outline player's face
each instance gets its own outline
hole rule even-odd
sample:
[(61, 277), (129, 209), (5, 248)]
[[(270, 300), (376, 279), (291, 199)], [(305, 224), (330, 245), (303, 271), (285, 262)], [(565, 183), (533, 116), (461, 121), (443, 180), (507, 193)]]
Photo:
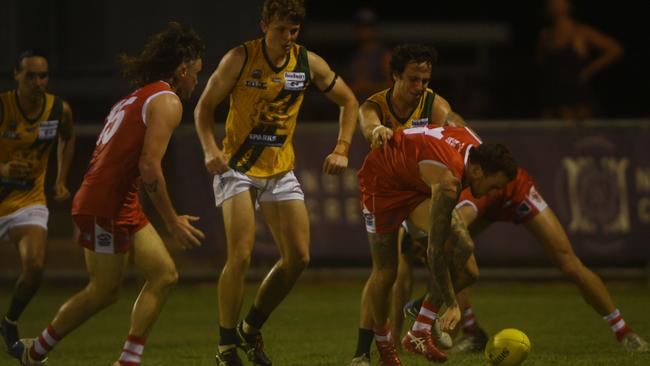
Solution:
[(197, 59), (192, 61), (186, 62), (180, 66), (177, 72), (176, 83), (176, 93), (182, 100), (186, 100), (190, 98), (192, 93), (196, 86), (198, 81), (198, 74), (202, 68), (202, 59)]
[(288, 54), (290, 51), (298, 36), (300, 28), (300, 24), (293, 23), (285, 20), (274, 19), (268, 24), (262, 21), (261, 26), (262, 30), (265, 34), (265, 41), (268, 48), (276, 53), (283, 53)]
[(491, 194), (505, 187), (509, 181), (508, 177), (502, 172), (498, 172), (490, 175), (477, 174), (471, 181), (470, 184), (470, 188), (473, 196), (478, 198), (487, 195)]
[(26, 97), (32, 100), (38, 100), (42, 98), (46, 90), (49, 79), (49, 70), (47, 61), (45, 58), (38, 56), (34, 56), (30, 57), (26, 57), (21, 61), (20, 70), (15, 72), (14, 77), (17, 82), (19, 95)]
[(428, 63), (421, 63), (411, 62), (407, 64), (403, 73), (395, 76), (395, 83), (394, 87), (397, 93), (408, 102), (414, 102), (418, 100), (427, 88), (431, 75), (431, 65)]

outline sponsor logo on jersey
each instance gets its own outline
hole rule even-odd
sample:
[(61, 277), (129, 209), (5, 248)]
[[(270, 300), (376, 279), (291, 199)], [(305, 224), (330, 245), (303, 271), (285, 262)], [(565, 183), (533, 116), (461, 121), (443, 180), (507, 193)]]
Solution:
[(39, 123), (39, 127), (38, 138), (40, 140), (51, 140), (55, 138), (57, 134), (57, 130), (59, 122), (59, 120), (52, 120), (48, 121), (44, 121)]
[(264, 82), (256, 80), (246, 80), (245, 82), (245, 86), (249, 88), (255, 88), (265, 90), (267, 89), (267, 85), (266, 82)]
[(429, 124), (429, 118), (422, 118), (418, 119), (413, 119), (411, 122), (412, 127), (421, 127), (425, 126)]
[(305, 72), (285, 72), (284, 75), (285, 82), (284, 89), (287, 90), (303, 90), (305, 86), (306, 76)]
[(286, 140), (287, 136), (285, 135), (261, 134), (259, 133), (250, 133), (247, 138), (250, 144), (264, 146), (279, 147), (283, 146)]

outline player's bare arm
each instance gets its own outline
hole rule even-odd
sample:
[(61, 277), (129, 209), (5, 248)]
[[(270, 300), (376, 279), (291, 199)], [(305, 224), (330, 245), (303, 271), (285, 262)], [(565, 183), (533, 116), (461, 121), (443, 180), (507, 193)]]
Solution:
[(228, 158), (224, 155), (223, 151), (219, 149), (215, 140), (215, 134), (214, 127), (215, 123), (214, 112), (218, 105), (230, 94), (236, 83), (240, 72), (244, 64), (246, 56), (244, 47), (240, 46), (231, 50), (223, 57), (218, 66), (211, 76), (198, 102), (194, 112), (196, 130), (204, 152), (204, 160), (207, 170), (212, 174), (220, 174), (229, 170), (228, 163)]
[(315, 86), (320, 90), (325, 92), (325, 96), (340, 107), (339, 124), (339, 131), (336, 145), (332, 153), (327, 156), (324, 162), (323, 171), (329, 174), (339, 174), (347, 168), (349, 147), (356, 127), (359, 106), (356, 97), (341, 77), (337, 76), (331, 69), (324, 59), (310, 51), (308, 54), (308, 61), (310, 66), (311, 78)]
[(447, 306), (447, 310), (441, 318), (441, 328), (445, 330), (454, 328), (460, 319), (460, 311), (453, 286), (445, 252), (445, 245), (449, 239), (451, 230), (452, 213), (457, 202), (460, 189), (460, 181), (447, 169), (430, 163), (419, 163), (419, 169), (422, 180), (431, 186), (431, 204), (429, 218), (429, 239), (427, 249), (427, 261), (437, 289), (444, 302)]
[(474, 249), (474, 243), (468, 229), (456, 208), (452, 212), (451, 227), (450, 238), (452, 246), (451, 270), (457, 274), (463, 273), (467, 261), (473, 253)]
[(182, 249), (188, 249), (201, 244), (199, 240), (204, 238), (204, 234), (190, 223), (200, 218), (187, 215), (177, 215), (169, 196), (161, 165), (162, 160), (173, 132), (180, 122), (182, 117), (182, 106), (179, 98), (175, 94), (165, 93), (154, 98), (150, 103), (146, 113), (147, 129), (145, 135), (142, 151), (139, 162), (139, 169), (145, 189), (165, 223), (168, 230)]
[(390, 128), (382, 125), (381, 120), (381, 113), (378, 105), (372, 102), (366, 101), (361, 105), (359, 114), (361, 131), (363, 135), (370, 144), (371, 148), (376, 148), (380, 147), (393, 137), (393, 130)]
[(57, 176), (54, 188), (54, 199), (60, 202), (70, 198), (70, 193), (67, 187), (67, 180), (74, 155), (75, 141), (76, 139), (73, 127), (73, 115), (69, 104), (64, 101), (61, 123), (59, 127), (59, 131), (57, 147)]
[(432, 107), (430, 119), (430, 123), (442, 126), (447, 124), (447, 120), (449, 115), (452, 111), (451, 107), (447, 100), (445, 100), (441, 95), (436, 95)]

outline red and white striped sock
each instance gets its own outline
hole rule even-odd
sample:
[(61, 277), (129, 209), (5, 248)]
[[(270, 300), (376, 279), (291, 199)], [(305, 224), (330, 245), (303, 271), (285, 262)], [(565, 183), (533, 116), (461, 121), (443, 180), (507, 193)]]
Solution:
[(631, 328), (627, 325), (620, 312), (617, 308), (611, 313), (603, 317), (609, 324), (617, 339), (620, 341), (627, 333), (631, 332)]
[(438, 316), (439, 307), (437, 307), (427, 300), (423, 300), (419, 313), (411, 329), (411, 330), (416, 331), (430, 331), (433, 323)]
[(33, 344), (29, 351), (30, 356), (33, 360), (40, 361), (46, 358), (48, 353), (52, 350), (55, 345), (59, 342), (61, 338), (56, 332), (51, 325), (47, 325), (49, 326), (35, 339)]
[(125, 343), (121, 354), (119, 360), (120, 365), (125, 366), (140, 366), (142, 361), (142, 356), (144, 349), (146, 338), (142, 337), (139, 337), (129, 334)]
[(375, 340), (378, 342), (387, 342), (391, 341), (392, 343), (392, 336), (391, 331), (390, 322), (387, 322), (385, 326), (383, 328), (379, 328), (377, 327), (373, 328), (374, 336)]
[(464, 334), (473, 335), (478, 334), (479, 328), (472, 309), (471, 306), (466, 308), (463, 312), (462, 319), (462, 329)]

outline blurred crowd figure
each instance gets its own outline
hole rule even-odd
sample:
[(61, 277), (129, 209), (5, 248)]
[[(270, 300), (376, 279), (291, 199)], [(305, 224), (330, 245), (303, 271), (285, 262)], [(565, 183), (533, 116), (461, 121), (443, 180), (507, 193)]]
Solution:
[(546, 12), (549, 22), (548, 26), (542, 29), (539, 34), (537, 53), (537, 62), (540, 68), (542, 117), (549, 118), (559, 118), (567, 120), (581, 120), (593, 117), (595, 112), (594, 99), (590, 85), (590, 81), (594, 75), (600, 72), (621, 57), (623, 53), (623, 48), (619, 42), (610, 36), (588, 25), (579, 22), (572, 18), (571, 12), (572, 8), (571, 0), (546, 0)]
[(391, 52), (390, 48), (381, 41), (379, 36), (378, 19), (377, 14), (372, 8), (364, 7), (358, 10), (355, 21), (355, 29), (357, 40), (357, 47), (348, 64), (347, 77), (351, 88), (354, 92), (358, 99), (362, 101), (378, 90), (382, 90), (388, 88), (391, 84), (390, 79), (389, 64)]

